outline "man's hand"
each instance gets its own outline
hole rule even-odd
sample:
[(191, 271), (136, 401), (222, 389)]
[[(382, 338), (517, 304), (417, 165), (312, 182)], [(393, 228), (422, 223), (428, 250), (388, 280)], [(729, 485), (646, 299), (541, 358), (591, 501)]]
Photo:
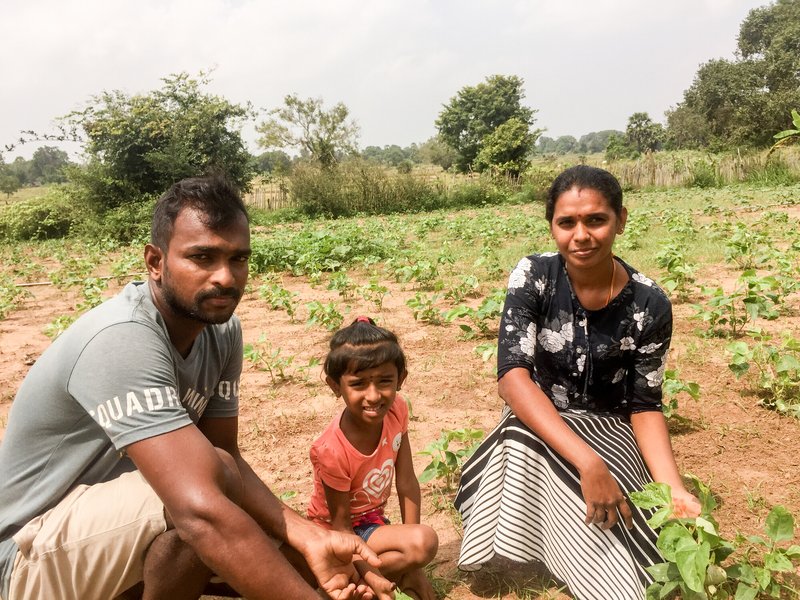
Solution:
[(380, 567), (380, 559), (357, 535), (319, 529), (320, 536), (309, 541), (302, 552), (323, 591), (334, 600), (393, 600), (394, 596), (392, 592), (394, 585), (375, 573), (371, 573), (369, 582), (365, 581), (354, 565), (354, 559), (362, 559), (375, 568)]

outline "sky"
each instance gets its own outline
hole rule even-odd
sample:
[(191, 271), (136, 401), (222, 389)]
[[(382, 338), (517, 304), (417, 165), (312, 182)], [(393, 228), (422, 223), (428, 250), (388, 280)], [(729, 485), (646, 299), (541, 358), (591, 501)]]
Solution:
[[(525, 104), (537, 111), (535, 126), (554, 138), (609, 129), (624, 130), (631, 113), (647, 112), (654, 121), (664, 122), (664, 111), (680, 102), (701, 64), (715, 58), (734, 59), (739, 26), (751, 9), (768, 4), (767, 0), (361, 0), (3, 0), (0, 23), (0, 149), (18, 139), (20, 130), (52, 131), (55, 118), (87, 106), (102, 91), (120, 90), (128, 94), (145, 94), (161, 86), (163, 77), (183, 71), (194, 75), (212, 69), (208, 91), (236, 103), (250, 102), (264, 120), (267, 111), (280, 106), (286, 94), (296, 93), (302, 98), (323, 98), (326, 108), (343, 101), (360, 127), (359, 146), (421, 143), (436, 134), (435, 121), (443, 106), (465, 86), (476, 85), (492, 74), (516, 75), (524, 79)], [(241, 130), (251, 152), (260, 153), (253, 123)], [(38, 145), (28, 144), (3, 155), (7, 162), (18, 156), (29, 158)]]

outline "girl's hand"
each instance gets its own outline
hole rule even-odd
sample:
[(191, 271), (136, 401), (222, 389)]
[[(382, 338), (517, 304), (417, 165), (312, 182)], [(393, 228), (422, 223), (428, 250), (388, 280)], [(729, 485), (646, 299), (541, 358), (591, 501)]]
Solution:
[(602, 459), (598, 456), (586, 470), (580, 472), (582, 493), (587, 506), (585, 522), (587, 525), (594, 524), (605, 530), (615, 526), (621, 517), (626, 528), (631, 529), (633, 526), (632, 513), (625, 497)]
[(673, 509), (673, 513), (676, 518), (694, 518), (699, 516), (701, 512), (701, 505), (698, 499), (693, 495), (684, 489), (672, 489)]

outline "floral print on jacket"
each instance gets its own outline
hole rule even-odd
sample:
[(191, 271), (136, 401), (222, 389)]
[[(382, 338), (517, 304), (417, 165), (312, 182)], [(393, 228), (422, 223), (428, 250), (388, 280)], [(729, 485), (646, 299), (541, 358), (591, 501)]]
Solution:
[(604, 308), (592, 311), (583, 308), (572, 288), (563, 259), (557, 252), (523, 257), (510, 275), (498, 342), (498, 379), (514, 367), (524, 367), (558, 409), (575, 409), (626, 414), (661, 409), (661, 387), (672, 331), (672, 309), (668, 297), (655, 283), (617, 257), (618, 265), (622, 265), (628, 274), (629, 281), (618, 295)]

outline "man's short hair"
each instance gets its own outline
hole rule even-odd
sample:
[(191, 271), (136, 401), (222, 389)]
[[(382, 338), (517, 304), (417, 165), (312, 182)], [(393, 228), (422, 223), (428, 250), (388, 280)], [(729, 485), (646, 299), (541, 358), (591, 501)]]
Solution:
[(241, 213), (249, 220), (248, 213), (237, 188), (226, 179), (220, 176), (186, 178), (174, 184), (157, 202), (154, 210), (151, 228), (151, 243), (162, 250), (166, 251), (173, 232), (175, 220), (182, 209), (191, 208), (202, 215), (201, 222), (214, 232), (233, 224)]

